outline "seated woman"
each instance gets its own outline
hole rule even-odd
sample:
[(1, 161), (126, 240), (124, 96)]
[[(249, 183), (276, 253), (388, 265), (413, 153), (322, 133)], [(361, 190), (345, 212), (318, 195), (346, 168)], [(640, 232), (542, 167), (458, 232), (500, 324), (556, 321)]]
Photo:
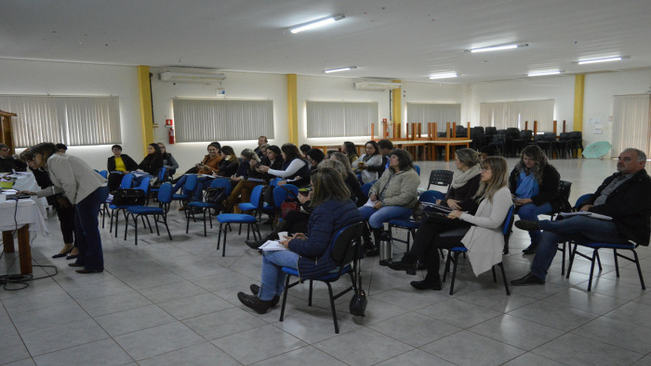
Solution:
[(366, 154), (364, 154), (352, 164), (352, 167), (356, 169), (356, 172), (360, 174), (362, 183), (367, 183), (372, 182), (378, 179), (378, 171), (369, 170), (369, 167), (378, 167), (382, 165), (382, 157), (379, 151), (379, 147), (376, 142), (371, 140), (366, 143), (365, 146)]
[(444, 200), (437, 200), (437, 203), (456, 210), (476, 212), (477, 204), (473, 197), (479, 188), (480, 180), (480, 155), (473, 149), (464, 148), (456, 151), (455, 164), (458, 170), (454, 172), (453, 179), (450, 188), (447, 193)]
[(417, 196), (417, 190), (420, 183), (420, 179), (413, 166), (411, 156), (406, 150), (396, 149), (391, 152), (389, 160), (389, 168), (376, 183), (374, 183), (369, 192), (369, 202), (359, 208), (362, 218), (367, 219), (374, 236), (374, 243), (370, 242), (369, 238), (365, 237), (366, 256), (375, 256), (379, 255), (379, 244), (383, 237), (383, 223), (395, 218), (408, 218), (411, 214), (418, 201)]
[(108, 183), (109, 191), (113, 191), (119, 188), (121, 182), (124, 175), (130, 172), (138, 169), (138, 165), (128, 154), (122, 154), (122, 147), (119, 145), (113, 145), (112, 150), (113, 156), (109, 157), (107, 163), (107, 171), (109, 172)]
[(219, 170), (219, 163), (221, 160), (220, 149), (221, 151), (221, 145), (217, 142), (211, 142), (207, 148), (208, 154), (204, 156), (204, 157), (200, 163), (195, 164), (195, 166), (184, 173), (184, 175), (179, 178), (175, 181), (173, 181), (175, 184), (173, 191), (175, 192), (184, 185), (187, 179), (187, 174), (208, 174), (217, 173)]
[(152, 143), (147, 146), (148, 155), (141, 161), (142, 162), (138, 165), (138, 169), (144, 171), (147, 175), (135, 176), (134, 179), (134, 186), (136, 186), (146, 177), (150, 178), (157, 175), (159, 171), (163, 166), (163, 162), (161, 153), (160, 148), (156, 143)]
[[(556, 169), (548, 163), (548, 159), (542, 150), (536, 145), (529, 145), (522, 150), (520, 160), (511, 173), (509, 179), (509, 187), (512, 193), (516, 198), (514, 203), (518, 206), (516, 212), (522, 220), (538, 221), (538, 215), (548, 213), (557, 212), (563, 204), (563, 199), (559, 194), (559, 187), (560, 175)], [(523, 250), (524, 254), (534, 254), (539, 243), (541, 230), (531, 230), (529, 234), (531, 241), (530, 245)]]
[(232, 147), (228, 146), (223, 146), (220, 153), (221, 155), (221, 160), (219, 164), (219, 172), (217, 175), (224, 177), (230, 177), (236, 173), (237, 173), (240, 163)]
[[(310, 173), (317, 168), (317, 166), (325, 159), (325, 154), (319, 149), (311, 149), (306, 152), (305, 156), (309, 166)], [(310, 181), (309, 177), (304, 178), (298, 177), (294, 177), (292, 184), (298, 187), (304, 187), (309, 185)], [(282, 185), (287, 183), (287, 180), (283, 180), (278, 183), (278, 185)]]
[[(282, 155), (284, 162), (282, 169), (276, 169), (266, 166), (260, 166), (256, 168), (257, 172), (266, 173), (273, 176), (283, 178), (296, 178), (301, 179), (309, 177), (309, 167), (307, 161), (301, 158), (301, 154), (295, 144), (287, 143), (281, 147)], [(267, 149), (267, 153), (269, 154), (269, 149)], [(291, 183), (292, 179), (287, 182)]]
[(336, 152), (338, 153), (333, 153), (330, 159), (332, 161), (337, 161), (341, 163), (345, 171), (344, 179), (346, 184), (351, 191), (351, 200), (356, 203), (357, 207), (361, 207), (366, 203), (367, 199), (362, 190), (359, 181), (356, 176), (353, 172), (347, 158), (344, 154)]
[(302, 280), (320, 276), (336, 268), (331, 255), (331, 243), (337, 232), (346, 226), (362, 220), (357, 208), (349, 198), (350, 194), (340, 174), (332, 168), (321, 168), (316, 170), (312, 176), (313, 193), (311, 204), (314, 208), (309, 221), (307, 234), (298, 233), (279, 242), (289, 250), (269, 251), (263, 253), (261, 276), (261, 286), (250, 285), (252, 296), (241, 291), (237, 295), (239, 300), (246, 306), (261, 314), (265, 313), (273, 306), (277, 304), (285, 288), (285, 275), (282, 271), (282, 267), (297, 268)]
[(345, 141), (342, 145), (340, 149), (342, 154), (346, 155), (349, 160), (349, 163), (352, 165), (359, 157), (357, 153), (357, 149), (354, 143), (349, 141)]
[(421, 290), (427, 289), (438, 290), (442, 289), (439, 271), (440, 263), (439, 248), (448, 249), (463, 244), (468, 250), (467, 254), (474, 272), (476, 276), (490, 269), (493, 265), (501, 262), (504, 243), (501, 227), (512, 204), (511, 194), (507, 186), (507, 161), (501, 157), (487, 157), (482, 164), (480, 187), (474, 198), (479, 204), (475, 214), (454, 209), (447, 217), (423, 221), (416, 234), (413, 245), (410, 251), (404, 255), (401, 261), (388, 261), (388, 267), (394, 270), (405, 270), (409, 274), (416, 274), (417, 259), (424, 257), (427, 270), (426, 278), (421, 281), (413, 281), (409, 283), (415, 288)]
[(161, 142), (157, 142), (158, 145), (161, 151), (161, 155), (163, 160), (163, 166), (167, 168), (167, 177), (172, 177), (176, 172), (179, 167), (178, 163), (172, 155), (172, 154), (166, 151), (166, 146)]

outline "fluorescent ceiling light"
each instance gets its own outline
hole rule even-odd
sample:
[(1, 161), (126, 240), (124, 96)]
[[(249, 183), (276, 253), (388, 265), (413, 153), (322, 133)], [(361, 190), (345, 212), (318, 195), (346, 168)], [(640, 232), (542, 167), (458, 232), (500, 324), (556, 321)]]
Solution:
[(510, 44), (508, 45), (494, 46), (478, 48), (470, 49), (471, 54), (472, 53), (476, 53), (485, 52), (496, 51), (514, 49), (520, 48), (529, 46), (527, 45), (529, 44)]
[(332, 73), (344, 71), (353, 70), (358, 68), (355, 66), (351, 66), (349, 67), (345, 67), (333, 69), (325, 70), (324, 73)]
[(554, 75), (558, 75), (562, 73), (561, 71), (543, 71), (541, 72), (531, 72), (527, 74), (529, 77), (542, 76)]
[(302, 24), (288, 30), (290, 33), (295, 34), (304, 31), (313, 29), (327, 25), (335, 22), (344, 18), (346, 16), (342, 14), (343, 15), (338, 15), (321, 19), (314, 21)]
[(624, 58), (620, 57), (611, 57), (613, 58), (595, 59), (590, 60), (578, 61), (579, 66), (580, 65), (596, 63), (609, 62), (620, 61)]
[(456, 73), (446, 73), (448, 74), (443, 74), (433, 75), (429, 77), (430, 80), (441, 79), (450, 78), (454, 78), (458, 77), (458, 74)]

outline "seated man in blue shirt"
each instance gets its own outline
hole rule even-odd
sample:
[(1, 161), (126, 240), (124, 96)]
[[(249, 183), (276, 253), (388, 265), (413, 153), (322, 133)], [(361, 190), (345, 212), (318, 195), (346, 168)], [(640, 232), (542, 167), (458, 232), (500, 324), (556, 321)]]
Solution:
[(513, 286), (544, 284), (550, 266), (557, 251), (557, 244), (569, 240), (586, 242), (625, 243), (632, 241), (640, 245), (649, 246), (651, 208), (651, 178), (645, 170), (646, 156), (644, 152), (629, 147), (619, 154), (616, 173), (606, 179), (592, 196), (581, 205), (580, 210), (591, 212), (611, 217), (613, 220), (601, 220), (584, 216), (573, 216), (567, 219), (552, 221), (533, 221), (521, 220), (516, 222), (515, 226), (524, 230), (543, 230), (541, 240), (532, 263), (530, 273), (521, 278), (511, 281)]

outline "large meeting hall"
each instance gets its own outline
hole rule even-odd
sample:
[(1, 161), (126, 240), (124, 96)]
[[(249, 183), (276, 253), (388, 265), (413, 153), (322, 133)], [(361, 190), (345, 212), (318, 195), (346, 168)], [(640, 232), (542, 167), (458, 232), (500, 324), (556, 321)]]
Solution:
[[(361, 156), (371, 141), (387, 140), (409, 153), (419, 174), (418, 196), (435, 189), (443, 197), (452, 186), (432, 184), (432, 171), (459, 172), (457, 150), (467, 148), (505, 157), (510, 172), (521, 163), (521, 150), (537, 145), (560, 175), (561, 189), (571, 207), (620, 169), (621, 157), (630, 147), (651, 155), (651, 2), (643, 0), (516, 1), (512, 0), (453, 1), (291, 0), (260, 1), (154, 0), (114, 1), (88, 0), (4, 0), (0, 2), (0, 145), (8, 158), (44, 141), (68, 146), (65, 155), (79, 158), (98, 172), (105, 171), (117, 145), (138, 164), (145, 159), (152, 144), (163, 145), (179, 165), (174, 175), (161, 177), (175, 183), (204, 158), (213, 141), (232, 148), (236, 157), (266, 137), (268, 145), (306, 145), (327, 153), (350, 141)], [(263, 315), (239, 301), (237, 293), (260, 293), (262, 252), (245, 244), (251, 233), (246, 224), (221, 225), (226, 218), (210, 208), (203, 217), (184, 200), (171, 202), (166, 225), (145, 226), (145, 219), (125, 225), (123, 213), (105, 207), (99, 221), (104, 270), (80, 275), (65, 256), (53, 257), (64, 243), (58, 215), (43, 197), (0, 202), (3, 237), (0, 253), (0, 366), (91, 365), (345, 365), (538, 366), (651, 365), (651, 296), (644, 285), (651, 280), (651, 253), (644, 243), (627, 243), (622, 251), (606, 245), (591, 262), (594, 247), (569, 241), (559, 245), (543, 285), (512, 286), (510, 282), (528, 274), (536, 254), (525, 253), (532, 240), (528, 232), (513, 225), (515, 215), (503, 233), (508, 242), (498, 267), (475, 276), (469, 256), (440, 250), (442, 290), (418, 290), (410, 281), (428, 279), (421, 265), (414, 276), (386, 267), (387, 256), (398, 262), (414, 243), (421, 215), (406, 220), (405, 226), (384, 223), (379, 255), (354, 260), (355, 289), (334, 300), (334, 314), (327, 285), (306, 279), (285, 292)], [(282, 218), (284, 205), (259, 202), (260, 214), (234, 213), (252, 218), (264, 238)], [(9, 172), (0, 175), (3, 190), (33, 178), (32, 174)], [(351, 314), (351, 300), (363, 290), (367, 304), (363, 316)], [(18, 224), (20, 207), (29, 203), (38, 219), (28, 225)], [(345, 275), (331, 284), (335, 293), (351, 287), (351, 277)], [(157, 209), (165, 182), (147, 205)], [(557, 220), (559, 215), (539, 214), (538, 220)], [(449, 254), (457, 260), (445, 267)]]

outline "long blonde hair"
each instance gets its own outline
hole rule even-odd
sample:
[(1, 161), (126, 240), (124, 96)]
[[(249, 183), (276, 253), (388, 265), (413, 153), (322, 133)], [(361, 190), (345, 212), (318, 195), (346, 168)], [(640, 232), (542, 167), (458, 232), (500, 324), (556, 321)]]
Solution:
[(481, 181), (477, 192), (473, 198), (476, 198), (480, 202), (486, 198), (492, 201), (494, 194), (503, 187), (507, 186), (508, 180), (508, 165), (505, 158), (498, 156), (491, 156), (483, 160), (482, 165), (482, 170), (487, 168), (491, 170), (491, 179), (487, 182)]

